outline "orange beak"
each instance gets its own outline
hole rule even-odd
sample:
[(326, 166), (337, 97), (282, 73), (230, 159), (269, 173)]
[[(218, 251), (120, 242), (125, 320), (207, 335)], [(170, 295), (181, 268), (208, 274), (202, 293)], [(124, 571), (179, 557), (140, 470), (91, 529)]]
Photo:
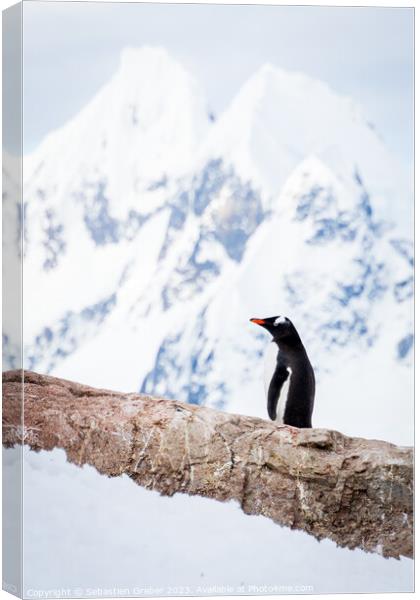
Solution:
[(249, 320), (254, 323), (259, 325), (263, 325), (265, 324), (265, 320), (264, 319), (252, 318)]

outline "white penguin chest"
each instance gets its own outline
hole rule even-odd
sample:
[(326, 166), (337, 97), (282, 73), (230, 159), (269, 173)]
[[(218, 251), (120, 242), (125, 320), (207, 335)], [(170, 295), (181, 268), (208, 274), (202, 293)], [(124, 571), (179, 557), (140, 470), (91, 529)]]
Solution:
[[(268, 346), (265, 352), (264, 359), (264, 384), (266, 399), (268, 396), (268, 392), (271, 380), (277, 367), (277, 358), (279, 350), (276, 344), (272, 341)], [(284, 416), (292, 371), (289, 367), (287, 369), (289, 373), (287, 380), (283, 384), (280, 393), (277, 405), (276, 418), (276, 422), (280, 424), (284, 424)]]

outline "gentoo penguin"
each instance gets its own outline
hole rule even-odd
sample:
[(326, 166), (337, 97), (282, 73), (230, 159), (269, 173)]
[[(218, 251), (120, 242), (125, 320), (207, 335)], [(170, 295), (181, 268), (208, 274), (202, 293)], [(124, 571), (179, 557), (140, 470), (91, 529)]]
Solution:
[(301, 428), (312, 428), (311, 420), (315, 393), (315, 378), (313, 369), (297, 330), (289, 319), (281, 316), (262, 319), (254, 318), (249, 320), (263, 327), (273, 336), (272, 340), (276, 356), (271, 367), (271, 372), (266, 380), (267, 406), (270, 419), (285, 425)]

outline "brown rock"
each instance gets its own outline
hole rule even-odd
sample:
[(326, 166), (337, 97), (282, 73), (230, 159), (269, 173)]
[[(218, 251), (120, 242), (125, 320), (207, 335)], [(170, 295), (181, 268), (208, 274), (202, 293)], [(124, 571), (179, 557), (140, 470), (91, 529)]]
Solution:
[[(64, 448), (71, 463), (92, 465), (103, 475), (114, 476), (126, 473), (138, 484), (166, 495), (177, 493), (197, 494), (222, 501), (236, 499), (245, 513), (266, 516), (281, 525), (303, 530), (319, 539), (328, 537), (340, 546), (379, 553), (386, 557), (413, 556), (413, 450), (381, 441), (347, 437), (338, 432), (322, 429), (290, 430), (258, 418), (230, 414), (210, 409), (138, 394), (126, 394), (102, 390), (27, 371), (22, 384), (22, 371), (10, 371), (3, 374), (3, 444), (9, 447), (22, 442), (34, 450)], [(22, 391), (24, 395), (24, 428), (21, 422)]]

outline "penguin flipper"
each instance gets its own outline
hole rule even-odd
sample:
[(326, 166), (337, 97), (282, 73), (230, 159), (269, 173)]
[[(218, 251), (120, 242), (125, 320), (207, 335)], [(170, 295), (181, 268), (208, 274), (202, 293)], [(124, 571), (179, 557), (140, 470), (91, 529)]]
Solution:
[(277, 417), (277, 408), (278, 402), (283, 386), (289, 377), (290, 373), (286, 367), (282, 365), (278, 365), (271, 380), (268, 391), (268, 400), (267, 404), (268, 414), (271, 420), (275, 421)]

